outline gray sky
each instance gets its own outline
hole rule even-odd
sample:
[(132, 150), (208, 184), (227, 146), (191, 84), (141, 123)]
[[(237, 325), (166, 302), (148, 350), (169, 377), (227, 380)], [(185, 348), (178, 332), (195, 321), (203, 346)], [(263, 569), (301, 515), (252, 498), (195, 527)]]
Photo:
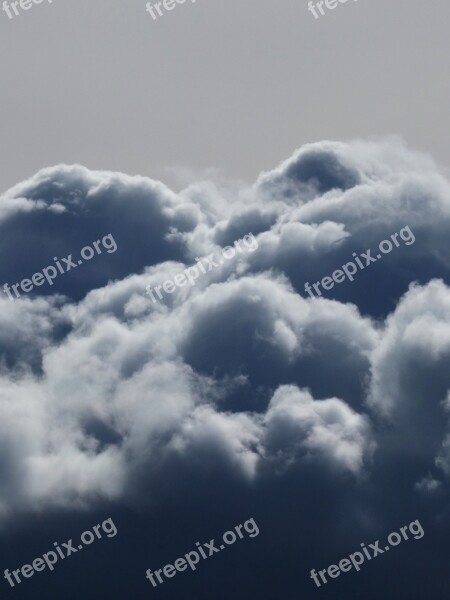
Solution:
[(78, 162), (94, 169), (108, 169), (147, 175), (175, 185), (175, 176), (166, 169), (179, 165), (200, 172), (212, 167), (221, 169), (228, 177), (252, 180), (261, 170), (271, 168), (305, 142), (400, 133), (413, 148), (428, 151), (444, 166), (450, 166), (448, 143), (450, 90), (448, 74), (450, 3), (439, 0), (350, 0), (316, 21), (307, 9), (307, 0), (199, 0), (194, 4), (188, 1), (155, 22), (145, 10), (145, 0), (55, 0), (51, 6), (45, 1), (11, 20), (0, 12), (0, 76), (2, 87), (0, 121), (1, 158), (0, 192), (45, 166)]

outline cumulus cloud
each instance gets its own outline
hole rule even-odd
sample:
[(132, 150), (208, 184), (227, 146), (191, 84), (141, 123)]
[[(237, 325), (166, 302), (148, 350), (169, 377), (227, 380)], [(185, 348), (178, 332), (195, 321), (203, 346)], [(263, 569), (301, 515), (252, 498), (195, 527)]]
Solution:
[[(447, 241), (450, 228), (450, 186), (429, 158), (410, 152), (397, 139), (377, 142), (307, 144), (278, 167), (260, 176), (254, 185), (228, 191), (211, 181), (194, 183), (178, 193), (151, 179), (107, 172), (93, 172), (79, 166), (48, 167), (4, 194), (0, 201), (1, 272), (3, 282), (15, 283), (109, 232), (116, 238), (118, 251), (57, 278), (53, 287), (43, 286), (13, 302), (4, 295), (1, 303), (0, 517), (59, 508), (88, 510), (105, 501), (134, 502), (137, 498), (150, 509), (163, 499), (189, 497), (192, 477), (206, 485), (226, 479), (239, 489), (277, 486), (280, 479), (291, 483), (299, 497), (308, 501), (311, 492), (298, 481), (352, 481), (357, 488), (366, 522), (374, 507), (363, 499), (369, 485), (378, 492), (400, 472), (410, 497), (448, 488), (450, 435), (448, 418), (450, 330), (450, 258)], [(415, 234), (415, 245), (399, 247), (350, 282), (337, 286), (322, 298), (305, 297), (304, 283), (318, 281), (351, 259), (352, 253), (364, 251), (408, 225)], [(155, 304), (144, 291), (182, 271), (199, 257), (215, 253), (251, 231), (258, 242), (257, 250), (240, 254)]]

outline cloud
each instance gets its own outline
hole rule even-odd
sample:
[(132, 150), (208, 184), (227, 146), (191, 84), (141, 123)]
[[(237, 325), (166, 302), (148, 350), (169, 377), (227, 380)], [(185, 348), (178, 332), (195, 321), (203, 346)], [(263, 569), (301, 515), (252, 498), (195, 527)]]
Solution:
[[(105, 255), (15, 301), (1, 298), (0, 489), (2, 493), (0, 517), (61, 509), (90, 510), (109, 500), (124, 506), (138, 502), (150, 511), (168, 501), (180, 504), (207, 487), (229, 485), (233, 490), (264, 489), (272, 496), (281, 480), (306, 507), (320, 486), (332, 485), (338, 506), (351, 506), (343, 482), (355, 492), (360, 526), (394, 513), (394, 500), (374, 502), (398, 476), (395, 499), (432, 497), (432, 490), (448, 490), (450, 433), (448, 424), (450, 316), (449, 267), (450, 187), (429, 158), (410, 152), (397, 139), (377, 142), (308, 144), (274, 170), (261, 175), (253, 186), (230, 190), (211, 181), (192, 183), (178, 194), (150, 179), (62, 165), (46, 169), (5, 193), (0, 200), (1, 269), (3, 281), (15, 282), (110, 232), (117, 242), (117, 252)], [(322, 298), (305, 297), (304, 283), (315, 282), (406, 225), (415, 233), (415, 245), (402, 245), (350, 282), (337, 286)], [(212, 254), (251, 231), (259, 241), (256, 252), (243, 253), (154, 304), (144, 290), (178, 274), (198, 257)]]

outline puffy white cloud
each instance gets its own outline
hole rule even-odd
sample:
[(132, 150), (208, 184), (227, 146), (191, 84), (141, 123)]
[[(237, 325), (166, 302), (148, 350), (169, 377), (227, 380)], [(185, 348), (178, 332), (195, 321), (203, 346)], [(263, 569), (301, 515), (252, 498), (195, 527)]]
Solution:
[(333, 464), (358, 474), (363, 467), (365, 458), (369, 458), (373, 449), (369, 422), (367, 418), (354, 412), (349, 406), (337, 398), (315, 401), (309, 392), (290, 386), (281, 386), (271, 399), (265, 419), (266, 431), (265, 443), (270, 457), (272, 455), (286, 463), (295, 462), (299, 456), (306, 460), (312, 460), (318, 457)]
[[(372, 357), (372, 373), (369, 403), (381, 419), (389, 424), (388, 432), (383, 434), (385, 445), (392, 454), (391, 458), (402, 456), (408, 451), (410, 455), (409, 459), (426, 471), (435, 465), (449, 475), (450, 467), (448, 450), (450, 435), (449, 431), (450, 421), (448, 413), (450, 386), (450, 373), (448, 366), (450, 359), (450, 290), (442, 281), (434, 280), (425, 286), (413, 285), (387, 320), (385, 329)], [(422, 487), (430, 488), (432, 479), (425, 472), (421, 474)]]

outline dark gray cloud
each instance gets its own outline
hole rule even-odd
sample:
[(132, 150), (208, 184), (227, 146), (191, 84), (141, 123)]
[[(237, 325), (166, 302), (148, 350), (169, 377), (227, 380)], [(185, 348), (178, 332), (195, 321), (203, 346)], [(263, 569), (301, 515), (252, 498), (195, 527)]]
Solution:
[[(1, 297), (0, 491), (0, 517), (4, 526), (9, 518), (96, 510), (111, 503), (119, 510), (145, 510), (150, 523), (156, 514), (163, 524), (179, 511), (199, 527), (199, 516), (212, 504), (218, 517), (253, 508), (268, 530), (293, 522), (309, 537), (299, 555), (305, 572), (334, 562), (319, 554), (324, 545), (344, 556), (343, 545), (371, 539), (422, 515), (448, 529), (449, 453), (450, 259), (447, 240), (450, 229), (450, 186), (427, 157), (410, 152), (399, 141), (323, 143), (306, 146), (273, 171), (262, 174), (253, 187), (231, 192), (211, 182), (195, 183), (178, 193), (148, 179), (65, 166), (48, 168), (8, 191), (0, 201), (1, 272), (3, 281), (15, 282), (108, 233), (113, 233), (119, 249), (58, 278), (54, 284), (13, 302)], [(318, 281), (352, 258), (406, 226), (415, 234), (415, 244), (401, 246), (321, 298), (309, 298), (303, 284)], [(251, 231), (259, 247), (243, 253), (154, 304), (144, 290), (182, 271), (197, 257), (212, 254)], [(286, 543), (287, 562), (292, 560), (295, 543)], [(278, 513), (271, 525), (270, 511)]]

